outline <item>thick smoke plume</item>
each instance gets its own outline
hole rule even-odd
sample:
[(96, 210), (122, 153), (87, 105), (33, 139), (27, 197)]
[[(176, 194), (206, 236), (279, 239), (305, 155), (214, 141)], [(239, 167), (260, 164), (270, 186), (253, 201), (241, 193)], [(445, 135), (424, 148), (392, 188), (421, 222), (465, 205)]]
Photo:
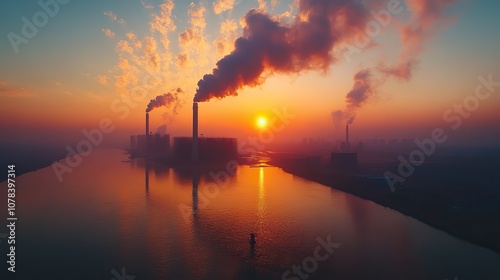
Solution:
[(183, 103), (181, 96), (184, 93), (182, 89), (179, 88), (170, 92), (156, 97), (155, 99), (151, 100), (147, 107), (146, 112), (148, 113), (157, 108), (161, 107), (165, 107), (169, 109), (171, 108), (172, 110), (172, 114), (175, 115), (177, 114), (179, 109), (182, 107)]
[(360, 1), (344, 0), (298, 0), (299, 11), (296, 17), (290, 25), (281, 22), (258, 10), (250, 10), (244, 18), (244, 27), (243, 36), (235, 40), (235, 48), (230, 54), (218, 61), (216, 67), (211, 74), (207, 74), (198, 83), (198, 89), (193, 101), (198, 102), (208, 101), (213, 98), (221, 98), (238, 95), (237, 91), (246, 85), (252, 87), (262, 84), (266, 77), (274, 73), (285, 74), (296, 73), (306, 70), (319, 70), (326, 71), (330, 65), (335, 60), (332, 54), (332, 49), (337, 45), (350, 40), (362, 32), (369, 14), (368, 9), (362, 5)]

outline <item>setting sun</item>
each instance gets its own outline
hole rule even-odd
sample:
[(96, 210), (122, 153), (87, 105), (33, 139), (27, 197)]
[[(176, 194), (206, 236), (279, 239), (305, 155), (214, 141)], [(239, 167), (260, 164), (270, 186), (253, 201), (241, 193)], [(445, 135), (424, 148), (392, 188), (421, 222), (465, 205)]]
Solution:
[(257, 120), (257, 125), (259, 128), (263, 128), (267, 127), (268, 121), (265, 117), (259, 117)]

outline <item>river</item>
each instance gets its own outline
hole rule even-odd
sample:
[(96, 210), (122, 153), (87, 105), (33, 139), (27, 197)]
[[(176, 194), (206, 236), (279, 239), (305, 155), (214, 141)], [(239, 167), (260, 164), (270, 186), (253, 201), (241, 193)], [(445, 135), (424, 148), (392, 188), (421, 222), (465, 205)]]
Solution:
[[(352, 279), (460, 279), (500, 279), (500, 255), (494, 252), (451, 236), (404, 215), (376, 204), (288, 174), (275, 167), (254, 167), (238, 165), (234, 176), (225, 176), (234, 170), (232, 165), (213, 168), (212, 173), (200, 172), (199, 177), (187, 168), (173, 169), (139, 159), (130, 160), (122, 150), (96, 150), (71, 172), (63, 175), (64, 181), (59, 182), (51, 166), (17, 177), (16, 274), (9, 273), (9, 279), (136, 279)], [(256, 244), (252, 247), (248, 241), (252, 232), (256, 234)], [(7, 251), (7, 243), (1, 242), (2, 261)], [(5, 181), (0, 190), (6, 194)]]

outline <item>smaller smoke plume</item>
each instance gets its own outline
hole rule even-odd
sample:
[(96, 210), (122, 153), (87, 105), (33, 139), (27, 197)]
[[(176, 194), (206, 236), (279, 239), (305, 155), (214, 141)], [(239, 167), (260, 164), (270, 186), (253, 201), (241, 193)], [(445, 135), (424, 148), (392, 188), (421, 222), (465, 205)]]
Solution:
[(344, 116), (344, 112), (340, 110), (336, 110), (331, 113), (331, 115), (335, 128), (340, 127), (342, 120), (343, 122)]
[[(348, 125), (353, 122), (356, 115), (356, 111), (362, 107), (366, 102), (376, 94), (376, 87), (390, 78), (394, 78), (405, 81), (411, 81), (414, 71), (419, 62), (419, 58), (425, 48), (426, 43), (437, 35), (450, 20), (446, 15), (447, 9), (451, 7), (458, 0), (411, 0), (407, 2), (412, 13), (411, 20), (404, 26), (400, 29), (402, 49), (397, 63), (393, 65), (388, 65), (381, 63), (372, 69), (368, 68), (360, 71), (355, 74), (353, 87), (346, 97), (346, 111), (336, 111), (332, 113), (333, 120), (336, 127), (345, 119)], [(376, 74), (377, 80), (374, 79)]]
[(418, 65), (419, 61), (417, 58), (412, 58), (411, 60), (398, 62), (398, 64), (392, 66), (388, 66), (384, 64), (380, 64), (377, 69), (378, 71), (387, 77), (393, 77), (400, 80), (404, 81), (408, 81), (411, 80), (415, 67)]
[(165, 135), (167, 132), (167, 126), (168, 125), (164, 124), (160, 126), (159, 126), (156, 131), (155, 134), (161, 135)]
[(369, 97), (375, 93), (372, 83), (373, 82), (371, 70), (369, 69), (364, 69), (355, 74), (354, 79), (354, 83), (353, 87), (346, 97), (346, 101), (348, 110), (353, 111), (362, 106), (369, 98)]
[(146, 112), (148, 113), (157, 108), (161, 107), (172, 108), (172, 110), (173, 114), (177, 114), (178, 110), (182, 107), (183, 102), (180, 96), (180, 95), (184, 93), (182, 89), (179, 88), (173, 91), (156, 97), (155, 99), (151, 100), (147, 107)]
[(342, 126), (344, 121), (349, 125), (353, 123), (356, 116), (356, 115), (351, 112), (347, 110), (341, 111), (343, 110), (336, 110), (331, 113), (331, 116), (335, 127), (337, 128)]
[(363, 69), (356, 73), (354, 77), (354, 83), (353, 87), (346, 96), (346, 109), (343, 111), (339, 110), (332, 112), (332, 117), (335, 127), (339, 127), (344, 120), (349, 125), (353, 123), (356, 116), (356, 112), (364, 103), (368, 101), (370, 97), (376, 93), (375, 88), (373, 77), (371, 69)]
[(355, 113), (354, 115), (350, 115), (347, 119), (347, 122), (345, 122), (349, 125), (351, 125), (353, 123), (356, 116)]

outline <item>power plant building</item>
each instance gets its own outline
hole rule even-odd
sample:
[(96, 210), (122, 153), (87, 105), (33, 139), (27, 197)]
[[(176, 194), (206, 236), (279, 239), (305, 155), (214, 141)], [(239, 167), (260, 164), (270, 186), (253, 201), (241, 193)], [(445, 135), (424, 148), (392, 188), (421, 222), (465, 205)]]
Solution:
[(133, 157), (158, 156), (168, 156), (170, 152), (170, 137), (168, 134), (164, 135), (156, 134), (154, 135), (132, 135), (130, 138), (130, 152)]
[(149, 113), (146, 111), (145, 126), (146, 135), (134, 135), (130, 137), (130, 151), (132, 157), (172, 157), (177, 162), (212, 162), (221, 160), (238, 159), (238, 144), (236, 138), (211, 138), (198, 136), (198, 103), (193, 103), (193, 122), (192, 137), (175, 137), (173, 140), (173, 148), (171, 153), (170, 144), (170, 135), (150, 134), (150, 128)]
[(173, 151), (173, 155), (176, 161), (190, 161), (194, 163), (199, 162), (210, 162), (231, 159), (237, 159), (238, 155), (238, 146), (236, 138), (213, 138), (199, 137), (198, 123), (199, 111), (198, 102), (193, 102), (193, 120), (192, 137), (178, 137), (174, 138)]
[(138, 157), (161, 156), (168, 156), (170, 152), (170, 136), (167, 134), (163, 135), (157, 134), (151, 134), (150, 131), (149, 114), (147, 111), (145, 121), (145, 135), (132, 135), (130, 138), (130, 152), (132, 157)]
[[(173, 155), (176, 160), (186, 162), (193, 160), (193, 150), (196, 149), (196, 161), (204, 162), (209, 161), (214, 161), (232, 159), (237, 159), (238, 155), (238, 146), (236, 138), (227, 138), (187, 137), (175, 137), (173, 141)], [(197, 143), (195, 148), (193, 143)]]

